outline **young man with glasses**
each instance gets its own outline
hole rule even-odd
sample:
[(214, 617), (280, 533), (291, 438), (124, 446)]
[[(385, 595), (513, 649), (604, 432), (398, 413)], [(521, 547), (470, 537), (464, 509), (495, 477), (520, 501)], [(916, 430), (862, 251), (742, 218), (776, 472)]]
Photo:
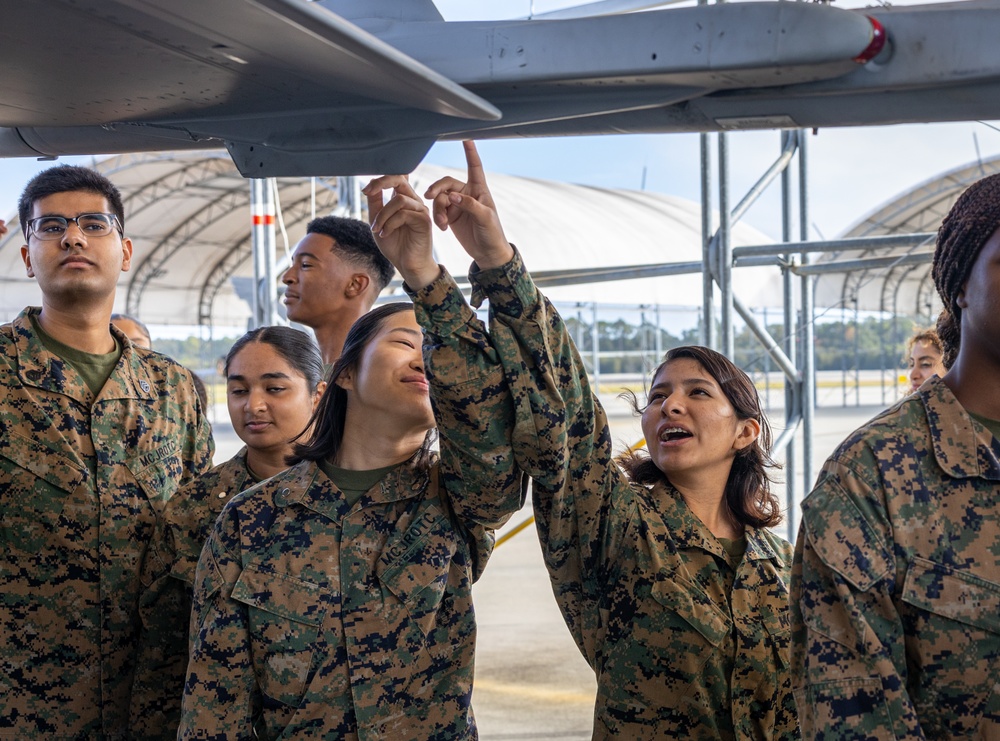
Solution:
[(0, 635), (0, 737), (122, 739), (172, 737), (177, 688), (164, 688), (155, 675), (187, 627), (151, 614), (140, 619), (139, 589), (158, 567), (147, 554), (150, 537), (163, 504), (180, 487), (210, 468), (214, 444), (188, 371), (162, 355), (135, 347), (110, 321), (118, 277), (130, 267), (133, 245), (124, 235), (123, 206), (119, 192), (105, 177), (85, 167), (62, 166), (43, 171), (29, 182), (19, 201), (19, 220), (26, 240), (21, 250), (27, 274), (40, 284), (42, 307), (25, 309), (12, 323), (0, 326)]

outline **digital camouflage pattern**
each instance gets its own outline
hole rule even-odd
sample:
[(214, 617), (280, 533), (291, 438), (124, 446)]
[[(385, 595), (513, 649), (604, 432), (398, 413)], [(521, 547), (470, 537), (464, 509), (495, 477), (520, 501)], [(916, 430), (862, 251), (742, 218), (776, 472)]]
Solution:
[(246, 450), (245, 446), (231, 459), (217, 466), (183, 487), (167, 502), (163, 516), (159, 520), (151, 542), (149, 563), (155, 565), (140, 594), (140, 608), (147, 625), (156, 627), (148, 632), (156, 637), (157, 644), (152, 653), (160, 658), (154, 672), (163, 698), (159, 708), (159, 716), (169, 738), (175, 738), (180, 717), (181, 703), (188, 659), (188, 642), (194, 580), (198, 560), (211, 528), (225, 504), (237, 494), (254, 483), (246, 464)]
[(237, 494), (252, 486), (255, 482), (247, 467), (247, 449), (245, 445), (234, 457), (215, 467), (184, 487), (167, 503), (161, 527), (157, 529), (152, 545), (160, 561), (170, 567), (170, 575), (193, 588), (198, 560), (213, 525), (225, 505)]
[(793, 662), (796, 700), (805, 737), (831, 739), (907, 739), (1000, 738), (1000, 444), (982, 425), (970, 418), (945, 384), (935, 376), (914, 393), (849, 436), (825, 464), (817, 484), (804, 503), (792, 582)]
[[(516, 425), (512, 440), (517, 464), (533, 478), (532, 494), (537, 528), (557, 601), (575, 641), (597, 675), (598, 689), (593, 737), (597, 739), (783, 739), (798, 737), (788, 664), (788, 585), (792, 546), (765, 530), (747, 529), (747, 553), (734, 573), (719, 542), (668, 484), (648, 488), (630, 484), (614, 459), (606, 414), (594, 396), (583, 365), (560, 316), (530, 280), (518, 255), (504, 267), (476, 274), (477, 295), (489, 297), (493, 340), (501, 356), (515, 402)], [(731, 594), (727, 594), (726, 573), (734, 580)]]
[[(0, 330), (0, 634), (0, 738), (89, 739), (160, 738), (161, 690), (149, 673), (159, 660), (157, 635), (140, 636), (139, 591), (151, 565), (146, 555), (156, 519), (174, 490), (209, 468), (214, 447), (188, 371), (158, 353), (136, 348), (117, 329), (112, 329), (123, 349), (119, 362), (96, 399), (74, 368), (45, 349), (31, 327), (28, 309)], [(96, 478), (89, 472), (96, 457)]]
[(491, 340), (448, 275), (444, 274), (415, 297), (418, 322), (425, 328), (424, 359), (440, 436), (440, 456), (429, 468), (407, 463), (393, 469), (352, 507), (315, 463), (303, 462), (241, 494), (225, 507), (211, 534), (198, 565), (192, 623), (192, 650), (184, 696), (180, 738), (253, 739), (253, 727), (263, 738), (358, 739), (473, 739), (477, 737), (471, 704), (476, 628), (471, 596), (472, 583), (480, 576), (493, 547), (493, 531), (523, 504), (524, 485), (509, 450), (513, 408)]

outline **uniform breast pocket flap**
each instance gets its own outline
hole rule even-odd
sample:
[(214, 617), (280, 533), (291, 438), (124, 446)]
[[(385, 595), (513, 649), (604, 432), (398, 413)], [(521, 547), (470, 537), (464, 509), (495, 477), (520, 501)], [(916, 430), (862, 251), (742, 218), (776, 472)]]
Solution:
[(401, 536), (388, 543), (376, 566), (376, 573), (379, 580), (390, 592), (404, 604), (412, 619), (428, 630), (447, 588), (453, 564), (458, 548), (458, 535), (444, 514), (428, 511), (418, 516)]
[(73, 528), (60, 528), (60, 518), (67, 507), (80, 510), (74, 515), (86, 520), (91, 514), (85, 510), (92, 506), (91, 497), (78, 491), (89, 475), (76, 462), (31, 439), (8, 432), (0, 442), (0, 541), (7, 547), (28, 553), (42, 554), (57, 541), (72, 541), (77, 537)]
[(651, 589), (652, 596), (660, 604), (674, 612), (696, 630), (713, 646), (718, 646), (732, 629), (732, 622), (707, 596), (699, 586), (675, 574), (671, 574), (654, 582)]
[[(8, 430), (0, 442), (0, 477), (15, 479), (19, 476), (15, 469), (22, 469), (34, 478), (42, 480), (54, 487), (64, 491), (73, 492), (81, 485), (88, 475), (79, 463), (42, 444), (36, 440), (18, 435)], [(2, 459), (6, 459), (8, 463), (3, 463)]]
[(925, 559), (915, 558), (910, 565), (905, 579), (902, 596), (903, 601), (919, 609), (996, 634), (1000, 634), (1000, 584), (964, 571), (958, 571)]
[(183, 464), (178, 454), (178, 445), (176, 441), (171, 441), (156, 449), (142, 453), (139, 458), (128, 463), (129, 468), (150, 501), (157, 503), (157, 512), (161, 506), (177, 489), (184, 474)]
[(291, 576), (247, 567), (234, 585), (231, 598), (248, 606), (250, 638), (255, 667), (262, 692), (283, 704), (296, 706), (301, 702), (314, 670), (319, 630), (325, 615), (325, 607), (320, 586)]

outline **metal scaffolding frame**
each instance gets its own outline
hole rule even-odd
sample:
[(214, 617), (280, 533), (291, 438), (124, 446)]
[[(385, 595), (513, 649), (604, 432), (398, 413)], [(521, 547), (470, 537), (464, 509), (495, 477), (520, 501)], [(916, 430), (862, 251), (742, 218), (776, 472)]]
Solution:
[[(849, 293), (856, 296), (859, 281), (869, 280), (872, 272), (885, 277), (883, 293), (892, 282), (892, 309), (897, 309), (899, 285), (916, 266), (930, 263), (932, 251), (920, 248), (935, 236), (931, 233), (877, 235), (822, 241), (809, 241), (808, 149), (805, 130), (782, 131), (778, 156), (734, 207), (730, 207), (729, 134), (700, 134), (701, 157), (702, 261), (593, 268), (569, 268), (532, 273), (536, 283), (542, 287), (681, 274), (701, 274), (703, 284), (700, 333), (702, 343), (734, 358), (735, 324), (738, 317), (760, 343), (767, 356), (786, 377), (784, 429), (772, 444), (771, 455), (784, 454), (789, 538), (794, 538), (796, 500), (813, 485), (813, 446), (815, 403), (814, 281), (818, 275), (845, 274), (844, 302), (850, 303)], [(774, 266), (782, 272), (783, 336), (776, 339), (733, 290), (733, 270), (753, 266)], [(782, 243), (732, 247), (732, 229), (762, 194), (778, 180), (781, 188)], [(273, 204), (267, 205), (268, 188), (254, 184), (252, 202), (259, 197), (262, 205), (254, 207), (255, 220), (267, 221), (270, 213), (270, 238), (264, 222), (259, 236), (255, 228), (254, 255), (265, 252), (271, 259), (255, 263), (260, 306), (254, 309), (258, 324), (265, 322), (276, 299)], [(352, 212), (358, 212), (352, 179), (338, 179), (341, 206)], [(718, 200), (719, 225), (713, 225), (713, 194)], [(910, 249), (905, 255), (885, 255), (885, 249)], [(712, 168), (712, 136), (716, 137), (717, 162)], [(870, 254), (860, 258), (842, 258), (843, 252)], [(829, 259), (813, 263), (814, 254), (825, 254)], [(800, 445), (795, 433), (802, 431)], [(716, 289), (721, 302), (716, 306)]]
[[(857, 292), (873, 270), (884, 276), (882, 311), (888, 310), (886, 292), (891, 283), (891, 310), (898, 310), (898, 294), (904, 278), (918, 266), (932, 262), (933, 250), (919, 249), (934, 238), (934, 233), (898, 234), (818, 241), (809, 241), (808, 158), (806, 132), (801, 130), (782, 131), (780, 151), (775, 161), (733, 209), (729, 210), (729, 170), (727, 133), (718, 133), (718, 174), (719, 226), (713, 233), (710, 226), (712, 196), (709, 136), (701, 134), (703, 254), (703, 343), (734, 358), (734, 319), (737, 314), (786, 378), (785, 428), (772, 445), (771, 455), (785, 454), (788, 538), (795, 538), (795, 504), (800, 492), (805, 493), (813, 485), (813, 447), (816, 388), (814, 325), (815, 319), (815, 277), (833, 273), (846, 273), (842, 301), (857, 300)], [(732, 271), (738, 267), (768, 264), (781, 268), (783, 280), (784, 338), (776, 340), (732, 291)], [(779, 175), (782, 184), (782, 244), (730, 248), (731, 228)], [(713, 314), (715, 310), (714, 290), (717, 285), (720, 293), (720, 336), (716, 338)], [(838, 259), (843, 251), (874, 251), (876, 255), (850, 259)], [(895, 248), (909, 248), (907, 255), (887, 255), (877, 252)], [(793, 189), (791, 165), (798, 160), (798, 189)], [(810, 257), (819, 252), (830, 256), (829, 260), (815, 264)], [(798, 215), (798, 240), (793, 242), (793, 220)], [(801, 429), (801, 453), (796, 447), (796, 434)], [(852, 278), (856, 285), (847, 290)]]

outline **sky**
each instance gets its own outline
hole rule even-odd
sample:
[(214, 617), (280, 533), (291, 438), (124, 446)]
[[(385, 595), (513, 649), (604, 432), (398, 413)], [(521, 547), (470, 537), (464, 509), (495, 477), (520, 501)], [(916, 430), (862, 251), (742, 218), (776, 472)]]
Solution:
[[(882, 204), (914, 186), (944, 172), (983, 159), (1000, 156), (1000, 122), (971, 122), (858, 128), (822, 129), (809, 137), (809, 230), (811, 238), (834, 238)], [(484, 141), (479, 148), (488, 171), (604, 187), (639, 190), (645, 180), (645, 189), (700, 201), (699, 141), (697, 134), (663, 134)], [(731, 201), (734, 205), (775, 159), (779, 151), (778, 131), (730, 133), (731, 170)], [(434, 0), (446, 20), (486, 20), (523, 17), (533, 10), (540, 13), (573, 5), (565, 0)], [(26, 181), (36, 172), (52, 164), (28, 159), (0, 159), (0, 219), (15, 212), (17, 196)], [(771, 237), (781, 238), (780, 193), (776, 183), (746, 215), (745, 220)], [(460, 144), (447, 142), (434, 145), (425, 160), (432, 164), (462, 166), (464, 161)], [(65, 162), (86, 163), (90, 158), (61, 158)], [(851, 7), (851, 0), (845, 0), (839, 7)]]

